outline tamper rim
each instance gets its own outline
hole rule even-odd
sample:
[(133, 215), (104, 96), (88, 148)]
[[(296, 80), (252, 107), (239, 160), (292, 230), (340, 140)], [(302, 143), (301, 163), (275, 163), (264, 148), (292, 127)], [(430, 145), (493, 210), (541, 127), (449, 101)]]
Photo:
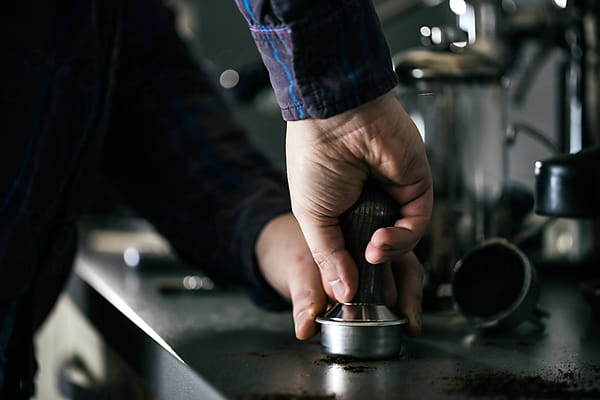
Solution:
[(351, 320), (333, 319), (322, 317), (317, 317), (315, 321), (323, 325), (334, 325), (349, 326), (368, 327), (375, 326), (380, 327), (402, 325), (409, 323), (407, 318), (403, 318), (395, 320), (383, 321), (365, 321)]
[[(321, 342), (323, 350), (327, 355), (349, 357), (360, 359), (384, 359), (394, 357), (402, 351), (402, 333), (408, 321), (405, 317), (397, 318), (383, 305), (345, 304), (338, 304), (325, 315), (316, 318), (316, 322), (321, 325)], [(339, 314), (343, 315), (344, 306), (349, 309), (366, 311), (362, 313), (349, 313), (349, 319), (340, 318)], [(369, 315), (372, 319), (351, 319)], [(331, 315), (336, 315), (332, 319)]]
[(349, 303), (338, 303), (323, 315), (316, 318), (316, 322), (325, 325), (351, 326), (364, 327), (371, 327), (375, 326), (380, 327), (402, 325), (408, 322), (407, 317), (397, 317), (387, 306), (379, 304), (355, 303), (351, 302)]

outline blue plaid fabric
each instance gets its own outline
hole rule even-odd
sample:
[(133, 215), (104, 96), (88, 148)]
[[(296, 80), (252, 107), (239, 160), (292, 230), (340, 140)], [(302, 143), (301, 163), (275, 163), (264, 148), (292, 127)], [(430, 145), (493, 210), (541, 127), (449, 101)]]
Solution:
[(264, 62), (269, 71), (272, 85), (285, 120), (295, 120), (307, 118), (326, 118), (363, 104), (391, 90), (397, 84), (397, 78), (393, 70), (390, 53), (371, 0), (235, 0), (245, 18)]
[[(76, 223), (101, 177), (110, 182), (123, 199), (167, 237), (180, 257), (217, 279), (237, 283), (247, 288), (254, 299), (264, 307), (279, 308), (288, 306), (266, 282), (257, 269), (254, 254), (255, 242), (262, 228), (271, 218), (291, 210), (285, 178), (253, 149), (204, 74), (192, 59), (174, 30), (172, 13), (158, 0), (59, 0), (52, 2), (36, 2), (34, 13), (29, 3), (9, 2), (0, 14), (0, 46), (3, 55), (0, 65), (0, 107), (3, 127), (0, 136), (0, 305), (26, 297), (28, 307), (19, 311), (32, 325), (24, 330), (36, 329), (51, 309), (69, 274), (77, 243)], [(14, 319), (12, 312), (0, 309), (0, 367), (15, 371), (13, 364), (22, 360), (4, 358), (5, 339), (10, 336)], [(34, 372), (21, 378), (30, 383)]]
[[(245, 285), (258, 303), (275, 309), (287, 306), (262, 278), (254, 259), (255, 238), (270, 219), (291, 209), (285, 180), (248, 142), (204, 74), (192, 60), (173, 28), (173, 16), (158, 0), (61, 0), (36, 3), (34, 13), (29, 2), (8, 2), (0, 15), (0, 106), (3, 128), (0, 134), (0, 304), (9, 304), (27, 295), (27, 310), (18, 311), (32, 318), (31, 329), (38, 327), (50, 310), (69, 273), (77, 243), (76, 224), (101, 176), (105, 177), (134, 209), (153, 223), (168, 238), (180, 257), (215, 277)], [(389, 91), (396, 83), (388, 50), (370, 0), (283, 0), (279, 1), (237, 0), (269, 72), (285, 119), (323, 118), (345, 111)], [(3, 345), (13, 329), (14, 315), (11, 306), (0, 311), (0, 370), (20, 360), (4, 359)], [(20, 377), (31, 382), (32, 374)]]

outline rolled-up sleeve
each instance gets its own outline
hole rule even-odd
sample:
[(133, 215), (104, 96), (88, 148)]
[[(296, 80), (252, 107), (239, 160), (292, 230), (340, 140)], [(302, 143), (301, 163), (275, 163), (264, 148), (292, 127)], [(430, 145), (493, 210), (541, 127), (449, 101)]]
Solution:
[(392, 65), (390, 53), (371, 0), (235, 0), (247, 23), (269, 74), (284, 120), (297, 120), (307, 118), (327, 118), (363, 104), (391, 90), (398, 83)]

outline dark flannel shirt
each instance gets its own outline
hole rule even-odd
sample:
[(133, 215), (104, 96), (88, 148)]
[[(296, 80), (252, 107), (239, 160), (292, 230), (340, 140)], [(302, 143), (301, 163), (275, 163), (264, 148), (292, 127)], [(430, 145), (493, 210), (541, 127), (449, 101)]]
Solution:
[(33, 273), (46, 282), (62, 276), (65, 264), (70, 264), (76, 240), (74, 223), (83, 210), (100, 173), (107, 176), (127, 201), (169, 239), (180, 256), (212, 274), (263, 290), (253, 259), (255, 241), (264, 224), (275, 216), (289, 210), (289, 202), (285, 180), (247, 141), (207, 78), (192, 59), (174, 29), (172, 13), (158, 0), (60, 0), (48, 5), (41, 2), (33, 13), (26, 2), (13, 2), (1, 14), (2, 70), (0, 89), (3, 131), (0, 140), (0, 302), (24, 294)]
[[(127, 202), (166, 236), (182, 259), (199, 266), (211, 276), (243, 284), (260, 305), (281, 308), (282, 301), (259, 273), (254, 257), (254, 245), (260, 231), (269, 220), (289, 210), (289, 199), (284, 179), (249, 144), (203, 72), (195, 65), (175, 31), (171, 13), (157, 0), (58, 0), (50, 2), (5, 2), (0, 13), (0, 107), (2, 127), (0, 133), (0, 315), (0, 336), (9, 331), (5, 310), (18, 309), (18, 315), (6, 354), (8, 361), (5, 391), (16, 387), (25, 397), (32, 392), (31, 332), (43, 321), (63, 286), (72, 264), (77, 242), (76, 223), (101, 175), (108, 178)], [(387, 92), (395, 83), (388, 50), (369, 0), (284, 0), (276, 1), (242, 0), (238, 1), (268, 69), (285, 118), (327, 117), (346, 110)], [(5, 363), (0, 350), (0, 368)]]
[(350, 109), (382, 95), (392, 89), (397, 84), (397, 78), (393, 70), (390, 53), (371, 0), (236, 0), (238, 7), (244, 16), (270, 75), (271, 81), (284, 118), (290, 120), (309, 118), (326, 118)]
[[(157, 0), (58, 0), (50, 2), (6, 2), (0, 13), (0, 123), (0, 312), (11, 308), (9, 304), (18, 301), (19, 317), (9, 343), (6, 391), (23, 377), (25, 397), (29, 393), (33, 363), (29, 361), (32, 331), (43, 321), (63, 286), (72, 264), (77, 242), (76, 220), (83, 212), (100, 175), (106, 176), (128, 202), (164, 234), (182, 259), (203, 269), (209, 275), (242, 284), (261, 305), (274, 306), (283, 302), (261, 276), (254, 259), (254, 248), (259, 232), (269, 220), (291, 209), (285, 179), (249, 144), (207, 78), (192, 59), (174, 30), (173, 15)], [(5, 315), (0, 315), (0, 337), (6, 324)], [(5, 393), (0, 398), (19, 398)]]

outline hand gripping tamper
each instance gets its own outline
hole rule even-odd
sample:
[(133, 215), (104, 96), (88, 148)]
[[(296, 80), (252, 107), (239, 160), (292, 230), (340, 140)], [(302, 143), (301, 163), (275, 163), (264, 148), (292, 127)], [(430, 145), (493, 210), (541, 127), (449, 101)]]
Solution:
[(382, 287), (382, 265), (372, 265), (365, 260), (365, 249), (375, 231), (382, 227), (393, 226), (398, 217), (398, 205), (386, 192), (373, 181), (369, 180), (365, 184), (360, 198), (349, 210), (340, 217), (340, 223), (346, 247), (358, 266), (359, 282), (357, 293), (351, 302), (337, 304), (322, 316), (317, 317), (316, 322), (321, 325), (321, 341), (323, 350), (326, 354), (364, 359), (380, 359), (394, 357), (400, 353), (402, 333), (407, 322), (407, 318), (399, 318), (385, 305)]

